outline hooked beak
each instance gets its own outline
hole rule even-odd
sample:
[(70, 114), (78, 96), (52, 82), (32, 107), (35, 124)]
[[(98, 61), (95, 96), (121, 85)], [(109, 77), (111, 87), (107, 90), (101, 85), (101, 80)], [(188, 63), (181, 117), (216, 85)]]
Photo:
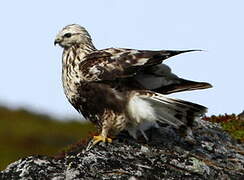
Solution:
[(62, 40), (61, 38), (56, 38), (54, 42), (55, 47), (57, 45), (55, 44), (59, 44)]

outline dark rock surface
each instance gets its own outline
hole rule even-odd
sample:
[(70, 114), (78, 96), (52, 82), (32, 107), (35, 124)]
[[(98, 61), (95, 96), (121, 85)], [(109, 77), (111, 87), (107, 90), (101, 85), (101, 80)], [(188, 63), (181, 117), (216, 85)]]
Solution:
[(0, 173), (0, 179), (4, 179), (8, 180), (13, 179), (23, 180), (36, 179), (50, 179), (54, 180), (71, 179), (84, 179), (88, 180), (99, 179), (127, 179), (131, 180), (144, 179), (192, 179), (244, 179), (244, 149), (243, 144), (237, 144), (224, 132), (216, 125), (205, 121), (204, 121), (198, 121), (193, 129), (193, 138), (182, 138), (175, 129), (169, 126), (161, 126), (159, 130), (152, 130), (148, 133), (151, 137), (148, 143), (141, 139), (136, 141), (126, 135), (126, 133), (121, 134), (112, 144), (106, 144), (102, 143), (87, 151), (85, 147), (81, 147), (75, 151), (69, 153), (64, 157), (59, 159), (43, 156), (32, 156), (21, 159), (9, 165), (5, 170)]

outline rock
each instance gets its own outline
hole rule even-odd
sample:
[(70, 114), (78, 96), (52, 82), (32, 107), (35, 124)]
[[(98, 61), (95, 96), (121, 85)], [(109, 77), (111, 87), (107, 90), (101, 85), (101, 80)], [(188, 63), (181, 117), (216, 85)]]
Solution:
[(239, 119), (244, 121), (244, 109), (238, 116)]
[(185, 138), (180, 136), (176, 129), (169, 126), (161, 125), (159, 129), (148, 130), (147, 134), (151, 137), (148, 143), (142, 138), (136, 141), (128, 136), (127, 133), (121, 133), (112, 144), (107, 144), (101, 143), (89, 150), (86, 150), (85, 146), (68, 153), (65, 156), (58, 158), (43, 156), (32, 156), (21, 159), (9, 165), (5, 170), (0, 173), (0, 179), (4, 179), (8, 180), (13, 179), (23, 180), (36, 179), (68, 180), (79, 179), (93, 180), (98, 179), (122, 179), (137, 180), (146, 179), (150, 180), (172, 179), (187, 179), (191, 180), (198, 179), (244, 179), (244, 149), (243, 144), (237, 144), (229, 135), (222, 131), (218, 125), (205, 121), (199, 120), (192, 130), (192, 136), (195, 141), (189, 141)]

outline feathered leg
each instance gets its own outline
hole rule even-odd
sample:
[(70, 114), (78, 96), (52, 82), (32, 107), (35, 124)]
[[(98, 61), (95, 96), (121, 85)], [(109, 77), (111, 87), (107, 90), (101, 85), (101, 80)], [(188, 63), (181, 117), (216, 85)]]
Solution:
[[(115, 111), (109, 110), (105, 110), (103, 116), (101, 117), (103, 121), (102, 125), (102, 129), (100, 135), (96, 136), (95, 135), (90, 143), (89, 142), (88, 148), (91, 149), (92, 147), (100, 142), (112, 143), (112, 140), (111, 135), (115, 135), (117, 134), (124, 129), (126, 125), (125, 120), (126, 119), (124, 115), (120, 113), (121, 114), (113, 112)], [(108, 137), (109, 136), (111, 137)]]

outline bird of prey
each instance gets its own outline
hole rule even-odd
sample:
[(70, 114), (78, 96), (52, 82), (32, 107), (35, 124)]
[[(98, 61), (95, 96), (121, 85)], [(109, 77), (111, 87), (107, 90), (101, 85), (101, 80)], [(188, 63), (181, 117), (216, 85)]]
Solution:
[(81, 113), (87, 119), (96, 124), (100, 131), (100, 135), (93, 137), (93, 145), (101, 141), (106, 142), (112, 142), (111, 137), (115, 137), (120, 131), (127, 130), (132, 137), (136, 138), (140, 135), (143, 135), (147, 141), (148, 139), (144, 131), (152, 127), (157, 127), (157, 122), (161, 122), (170, 124), (178, 128), (191, 126), (195, 118), (201, 116), (206, 112), (207, 108), (197, 104), (177, 99), (168, 98), (164, 95), (172, 93), (200, 89), (210, 88), (211, 84), (204, 82), (196, 82), (180, 78), (171, 72), (170, 68), (162, 62), (166, 59), (179, 54), (190, 52), (196, 50), (186, 50), (182, 51), (174, 50), (161, 50), (157, 51), (149, 50), (142, 50), (119, 48), (110, 48), (101, 50), (97, 50), (93, 44), (91, 37), (85, 28), (77, 24), (72, 24), (64, 27), (57, 35), (54, 44), (58, 44), (63, 48), (62, 63), (62, 77), (64, 92), (69, 101), (77, 111)]

